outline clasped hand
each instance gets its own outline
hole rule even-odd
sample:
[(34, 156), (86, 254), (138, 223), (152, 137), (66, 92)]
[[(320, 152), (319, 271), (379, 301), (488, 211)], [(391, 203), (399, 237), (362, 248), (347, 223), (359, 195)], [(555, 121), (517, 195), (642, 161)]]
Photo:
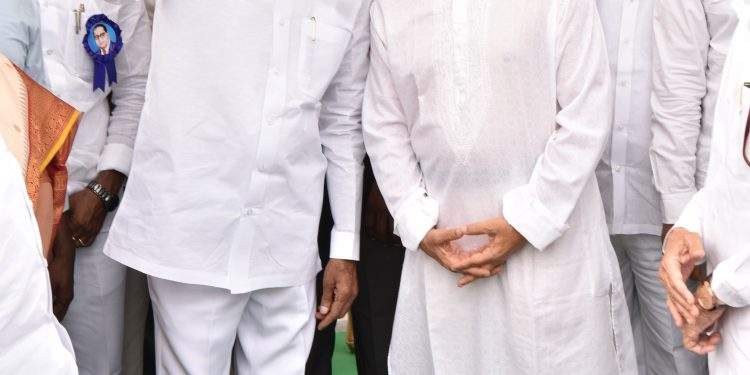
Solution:
[(676, 325), (681, 328), (683, 335), (683, 343), (685, 348), (699, 354), (705, 354), (715, 349), (722, 337), (717, 331), (709, 335), (707, 331), (712, 328), (724, 312), (724, 308), (718, 308), (709, 311), (700, 308), (694, 295), (687, 287), (686, 281), (692, 272), (697, 262), (703, 260), (705, 254), (701, 239), (698, 235), (683, 228), (675, 228), (669, 232), (666, 238), (660, 269), (660, 278), (667, 292), (667, 305)]
[[(504, 218), (500, 217), (455, 228), (437, 229), (430, 230), (420, 244), (421, 249), (445, 268), (449, 270), (463, 275), (458, 282), (458, 286), (462, 287), (478, 279), (494, 276), (501, 272), (509, 256), (523, 245), (526, 241), (521, 234), (514, 229)], [(467, 252), (454, 242), (468, 235), (486, 235), (490, 238), (487, 243), (472, 252)]]

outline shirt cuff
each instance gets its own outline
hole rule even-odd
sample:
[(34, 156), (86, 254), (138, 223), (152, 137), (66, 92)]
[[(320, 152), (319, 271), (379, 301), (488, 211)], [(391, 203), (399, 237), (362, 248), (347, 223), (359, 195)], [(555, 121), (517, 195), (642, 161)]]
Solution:
[(437, 225), (439, 213), (439, 205), (437, 201), (429, 196), (423, 191), (418, 191), (407, 198), (396, 213), (394, 220), (394, 226), (396, 233), (401, 239), (403, 246), (409, 250), (416, 251), (419, 247), (419, 245), (429, 231)]
[(691, 191), (678, 193), (662, 194), (661, 199), (663, 218), (663, 223), (668, 224), (672, 224), (676, 223), (685, 207), (697, 191), (693, 190)]
[(336, 229), (331, 230), (330, 247), (330, 259), (340, 259), (358, 261), (360, 254), (360, 236), (352, 232), (337, 231)]
[(533, 191), (531, 185), (525, 185), (507, 192), (503, 197), (503, 216), (510, 225), (516, 230), (523, 235), (526, 240), (533, 246), (539, 250), (543, 250), (560, 237), (569, 227), (567, 224), (557, 222), (550, 211), (541, 203), (536, 195)]
[[(734, 273), (737, 268), (733, 261), (733, 258), (730, 258), (720, 263), (713, 271), (711, 279), (711, 289), (718, 300), (727, 305), (736, 308), (743, 308), (747, 306), (748, 302), (730, 281), (734, 275)], [(743, 289), (747, 288), (747, 284), (741, 287)]]
[(98, 164), (98, 171), (113, 170), (117, 171), (127, 176), (129, 174), (132, 160), (133, 149), (127, 145), (115, 143), (112, 143), (105, 145)]

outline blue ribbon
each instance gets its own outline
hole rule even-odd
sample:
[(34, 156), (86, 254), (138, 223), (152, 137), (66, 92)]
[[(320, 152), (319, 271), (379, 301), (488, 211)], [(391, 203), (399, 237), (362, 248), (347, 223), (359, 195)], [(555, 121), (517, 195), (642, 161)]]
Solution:
[(98, 89), (105, 90), (105, 75), (107, 79), (108, 77), (109, 84), (117, 83), (117, 74), (116, 67), (115, 63), (113, 59), (107, 59), (106, 61), (94, 60), (95, 66), (93, 83), (94, 87), (93, 86), (94, 91)]

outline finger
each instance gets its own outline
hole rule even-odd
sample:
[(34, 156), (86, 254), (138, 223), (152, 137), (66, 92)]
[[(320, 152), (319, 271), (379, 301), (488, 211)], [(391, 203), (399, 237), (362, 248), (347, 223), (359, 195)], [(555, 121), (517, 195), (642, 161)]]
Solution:
[(457, 284), (458, 287), (461, 288), (477, 280), (477, 277), (470, 275), (463, 275), (459, 280)]
[(484, 266), (493, 262), (495, 256), (489, 247), (485, 247), (484, 249), (473, 253), (464, 259), (458, 260), (455, 265), (456, 269), (462, 272), (470, 268), (476, 267), (480, 267)]
[(473, 267), (460, 271), (465, 275), (470, 275), (475, 277), (476, 278), (485, 278), (491, 276), (491, 272), (492, 270), (488, 267)]
[(491, 275), (489, 276), (495, 276), (499, 274), (504, 268), (504, 265), (500, 265), (496, 267), (491, 271)]
[(334, 322), (346, 312), (344, 309), (344, 298), (340, 297), (337, 295), (334, 300), (330, 310), (326, 315), (322, 321), (318, 325), (318, 330), (322, 330), (329, 326), (330, 324)]
[(668, 290), (672, 296), (673, 301), (683, 306), (683, 308), (688, 309), (697, 316), (698, 312), (696, 307), (694, 311), (689, 307), (694, 306), (695, 301), (692, 294), (683, 280), (680, 264), (675, 259), (669, 259), (661, 264), (668, 277)]
[(489, 225), (488, 221), (482, 221), (478, 222), (469, 224), (465, 227), (466, 235), (475, 235), (492, 234), (491, 225)]
[(323, 290), (321, 297), (321, 301), (319, 305), (316, 313), (316, 317), (318, 320), (322, 320), (329, 315), (334, 296), (334, 281), (324, 275)]
[(670, 312), (677, 327), (682, 328), (684, 323), (682, 319), (682, 317), (675, 307), (673, 303), (669, 297), (668, 297), (666, 303), (667, 301), (667, 307)]
[(695, 317), (689, 310), (679, 303), (675, 301), (674, 297), (670, 293), (670, 300), (672, 303), (672, 305), (675, 309), (680, 315), (683, 322), (683, 324), (695, 324)]
[(465, 231), (465, 227), (459, 227), (457, 228), (436, 229), (434, 232), (434, 236), (435, 242), (440, 243), (451, 242), (459, 239), (464, 236)]

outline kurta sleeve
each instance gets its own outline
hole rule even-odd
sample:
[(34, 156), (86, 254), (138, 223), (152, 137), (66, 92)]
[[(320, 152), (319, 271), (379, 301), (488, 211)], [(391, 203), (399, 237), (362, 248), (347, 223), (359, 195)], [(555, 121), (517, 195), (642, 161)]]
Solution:
[(728, 305), (737, 308), (741, 308), (750, 306), (750, 247), (746, 247), (734, 255), (718, 264), (715, 268), (712, 274), (711, 287), (715, 295), (719, 300)]
[(699, 161), (697, 156), (701, 133), (703, 110), (702, 103), (707, 91), (707, 69), (710, 38), (704, 7), (700, 0), (657, 0), (654, 5), (653, 85), (652, 101), (653, 115), (652, 132), (653, 136), (650, 154), (656, 188), (661, 195), (663, 219), (665, 223), (674, 223), (697, 189), (695, 176)]
[(556, 91), (559, 110), (556, 117), (557, 128), (549, 139), (543, 153), (538, 159), (529, 182), (506, 193), (503, 197), (503, 214), (507, 221), (537, 249), (543, 250), (563, 234), (568, 227), (567, 223), (586, 184), (591, 183), (595, 167), (601, 156), (611, 126), (612, 110), (612, 93), (606, 48), (601, 24), (593, 0), (570, 0), (561, 3), (558, 19), (556, 41)]
[(123, 38), (125, 45), (116, 60), (118, 77), (118, 81), (112, 90), (112, 100), (114, 107), (107, 130), (107, 138), (98, 163), (98, 171), (113, 170), (129, 175), (134, 144), (145, 98), (145, 91), (150, 59), (151, 36), (150, 23), (143, 2), (134, 2), (121, 8), (120, 23), (135, 25), (134, 30), (123, 30)]
[(330, 248), (330, 257), (337, 259), (359, 260), (359, 245), (360, 217), (362, 197), (364, 146), (362, 135), (361, 111), (368, 65), (369, 35), (369, 1), (363, 1), (352, 32), (352, 36), (347, 51), (339, 69), (323, 98), (319, 124), (321, 141), (327, 162), (327, 184), (334, 225), (331, 235)]
[(394, 227), (406, 249), (416, 250), (427, 232), (438, 223), (438, 202), (427, 193), (420, 167), (411, 145), (406, 117), (396, 91), (391, 73), (381, 11), (376, 2), (371, 9), (371, 63), (365, 93), (363, 130), (366, 147), (378, 185), (394, 218)]

